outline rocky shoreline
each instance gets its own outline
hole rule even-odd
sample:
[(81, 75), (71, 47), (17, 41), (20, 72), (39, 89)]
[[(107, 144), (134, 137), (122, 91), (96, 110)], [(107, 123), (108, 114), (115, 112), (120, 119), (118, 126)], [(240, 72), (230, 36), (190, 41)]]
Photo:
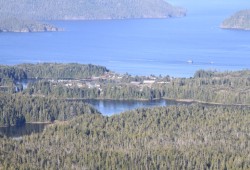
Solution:
[(20, 33), (37, 32), (50, 32), (63, 31), (63, 29), (55, 27), (55, 26), (46, 23), (36, 22), (38, 21), (27, 20), (23, 20), (14, 18), (10, 18), (10, 19), (1, 20), (0, 23), (0, 32), (15, 32)]

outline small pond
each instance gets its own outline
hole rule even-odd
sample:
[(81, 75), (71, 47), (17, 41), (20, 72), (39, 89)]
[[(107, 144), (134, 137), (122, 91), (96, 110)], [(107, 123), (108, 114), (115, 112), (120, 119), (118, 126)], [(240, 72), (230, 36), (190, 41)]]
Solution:
[[(127, 111), (139, 108), (146, 108), (159, 106), (180, 105), (185, 104), (189, 104), (191, 103), (186, 103), (167, 100), (161, 99), (159, 100), (143, 101), (129, 100), (125, 101), (119, 100), (84, 100), (85, 102), (90, 104), (99, 111), (105, 116), (112, 116), (112, 115), (121, 113)], [(44, 123), (36, 124), (30, 123), (26, 123), (26, 125), (19, 127), (14, 126), (10, 127), (0, 127), (0, 137), (7, 136), (5, 137), (10, 137), (16, 139), (18, 139), (25, 135), (29, 135), (33, 133), (41, 133), (48, 124)]]
[(13, 138), (17, 138), (17, 139), (21, 137), (22, 136), (27, 135), (31, 135), (33, 133), (41, 133), (48, 124), (48, 123), (27, 123), (23, 126), (18, 126), (4, 127), (0, 127), (0, 136), (2, 137), (4, 136)]
[(157, 100), (144, 101), (132, 100), (128, 100), (124, 101), (120, 100), (86, 100), (84, 101), (90, 104), (104, 115), (107, 116), (112, 116), (112, 115), (121, 113), (127, 111), (139, 108), (146, 108), (160, 106), (181, 105), (179, 104), (188, 104), (188, 103), (172, 101), (170, 100), (161, 99)]

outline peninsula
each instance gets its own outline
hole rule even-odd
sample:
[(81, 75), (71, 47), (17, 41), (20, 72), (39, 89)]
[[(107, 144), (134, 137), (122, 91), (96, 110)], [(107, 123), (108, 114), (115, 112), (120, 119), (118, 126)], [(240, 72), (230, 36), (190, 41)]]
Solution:
[(72, 1), (64, 0), (38, 0), (34, 1), (26, 0), (14, 0), (10, 2), (4, 1), (0, 1), (0, 32), (44, 32), (59, 31), (63, 30), (51, 25), (39, 22), (37, 21), (44, 20), (93, 20), (116, 19), (126, 19), (149, 18), (163, 18), (182, 17), (186, 15), (186, 10), (178, 7), (175, 7), (163, 0), (139, 0), (135, 1), (129, 0), (116, 0), (102, 1), (96, 0), (92, 1), (88, 0), (76, 0)]
[(13, 18), (8, 18), (4, 19), (0, 19), (0, 32), (51, 32), (60, 31), (63, 30), (52, 25), (36, 21), (32, 20), (28, 20)]
[(230, 17), (223, 21), (223, 22), (220, 27), (224, 29), (233, 29), (246, 30), (250, 30), (250, 10), (244, 10), (240, 11), (236, 13)]

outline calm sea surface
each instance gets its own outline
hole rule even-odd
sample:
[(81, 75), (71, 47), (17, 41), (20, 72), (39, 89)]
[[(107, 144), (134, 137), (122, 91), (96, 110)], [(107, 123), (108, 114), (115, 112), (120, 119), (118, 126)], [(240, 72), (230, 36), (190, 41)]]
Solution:
[[(223, 30), (219, 28), (220, 22), (235, 11), (232, 6), (230, 10), (221, 11), (220, 7), (214, 8), (210, 7), (212, 11), (190, 11), (187, 17), (174, 19), (149, 19), (127, 20), (86, 21), (56, 21), (52, 23), (59, 27), (65, 28), (65, 32), (33, 33), (0, 33), (0, 64), (8, 64), (10, 65), (22, 63), (53, 62), (75, 62), (87, 64), (96, 64), (105, 66), (109, 69), (121, 73), (128, 73), (134, 75), (148, 75), (152, 74), (159, 75), (169, 75), (177, 77), (188, 77), (193, 75), (195, 71), (199, 69), (226, 70), (233, 70), (250, 69), (250, 31)], [(193, 61), (193, 64), (188, 63), (189, 59)], [(237, 9), (240, 8), (238, 4)], [(242, 6), (243, 9), (247, 7)]]

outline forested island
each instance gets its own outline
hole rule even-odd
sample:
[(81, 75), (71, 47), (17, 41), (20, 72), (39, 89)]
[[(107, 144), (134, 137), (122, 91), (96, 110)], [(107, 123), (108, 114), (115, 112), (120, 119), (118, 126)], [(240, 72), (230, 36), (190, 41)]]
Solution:
[[(88, 64), (80, 64), (41, 63), (37, 64), (23, 64), (11, 66), (0, 65), (0, 126), (21, 126), (27, 122), (52, 122), (42, 133), (34, 134), (17, 139), (12, 139), (0, 134), (0, 169), (132, 169), (250, 169), (249, 159), (250, 119), (250, 70), (223, 72), (199, 70), (191, 78), (176, 78), (168, 76), (132, 76), (128, 74), (118, 74), (109, 70), (105, 67)], [(177, 105), (173, 106), (137, 109), (109, 117), (102, 115), (90, 105), (85, 103), (83, 99), (145, 100), (153, 100), (161, 98), (185, 101), (190, 101), (191, 105)], [(22, 86), (24, 81), (28, 81), (27, 87)]]
[(18, 0), (8, 1), (1, 0), (0, 3), (1, 8), (0, 13), (1, 18), (11, 17), (26, 18), (44, 20), (75, 20), (110, 19), (143, 18), (160, 18), (179, 17), (184, 16), (186, 12), (184, 9), (173, 6), (163, 0), (110, 0), (106, 1), (92, 0), (75, 0), (71, 1), (65, 0), (38, 0), (34, 1), (26, 0)]
[(63, 30), (52, 25), (32, 20), (23, 19), (11, 18), (1, 18), (0, 21), (0, 32), (37, 32), (50, 32), (61, 31)]
[(228, 29), (233, 29), (246, 30), (250, 30), (250, 10), (243, 10), (241, 11), (240, 11), (236, 13), (227, 19), (223, 21), (222, 25), (221, 23), (221, 28)]

